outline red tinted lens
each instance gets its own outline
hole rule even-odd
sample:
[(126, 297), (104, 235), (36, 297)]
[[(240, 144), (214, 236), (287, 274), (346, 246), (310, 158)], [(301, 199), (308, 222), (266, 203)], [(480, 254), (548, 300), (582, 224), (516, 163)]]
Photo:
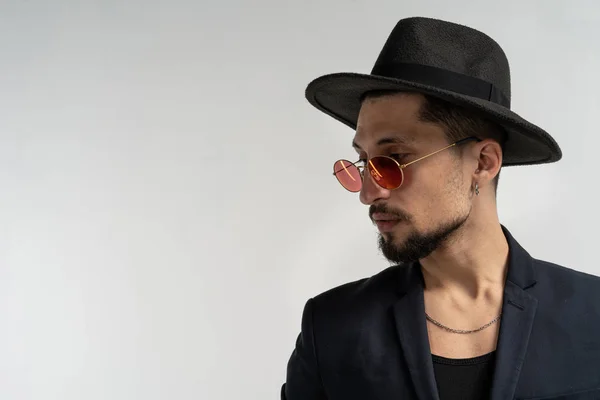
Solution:
[(334, 173), (337, 179), (344, 188), (351, 192), (356, 192), (360, 191), (362, 184), (362, 180), (360, 172), (358, 168), (352, 163), (346, 160), (338, 160), (334, 165)]
[(368, 164), (368, 170), (376, 183), (383, 188), (390, 190), (396, 189), (401, 186), (403, 179), (403, 173), (396, 161), (390, 158), (378, 156), (371, 159)]

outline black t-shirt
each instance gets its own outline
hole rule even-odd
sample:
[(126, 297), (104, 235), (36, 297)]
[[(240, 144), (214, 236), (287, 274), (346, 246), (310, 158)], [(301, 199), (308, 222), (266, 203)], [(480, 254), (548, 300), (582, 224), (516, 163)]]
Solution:
[(489, 399), (493, 375), (494, 366), (495, 352), (481, 356), (467, 359), (451, 359), (433, 355), (433, 364), (440, 400), (478, 400)]

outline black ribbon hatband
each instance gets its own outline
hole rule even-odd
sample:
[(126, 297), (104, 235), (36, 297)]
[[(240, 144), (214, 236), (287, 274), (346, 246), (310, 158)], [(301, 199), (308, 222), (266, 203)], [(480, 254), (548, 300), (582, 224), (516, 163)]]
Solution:
[(478, 98), (496, 103), (510, 109), (510, 100), (496, 86), (489, 82), (476, 78), (452, 71), (426, 65), (403, 63), (388, 63), (376, 65), (370, 74), (374, 75), (393, 78), (410, 81), (421, 84)]

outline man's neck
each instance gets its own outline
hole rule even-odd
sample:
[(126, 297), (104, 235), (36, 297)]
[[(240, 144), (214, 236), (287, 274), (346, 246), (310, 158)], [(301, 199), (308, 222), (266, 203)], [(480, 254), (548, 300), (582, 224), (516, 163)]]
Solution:
[(475, 224), (471, 221), (467, 221), (447, 242), (444, 246), (420, 261), (424, 277), (426, 290), (449, 294), (466, 299), (476, 300), (483, 296), (487, 296), (490, 291), (497, 292), (503, 288), (507, 271), (509, 246), (500, 224), (496, 219), (486, 223)]

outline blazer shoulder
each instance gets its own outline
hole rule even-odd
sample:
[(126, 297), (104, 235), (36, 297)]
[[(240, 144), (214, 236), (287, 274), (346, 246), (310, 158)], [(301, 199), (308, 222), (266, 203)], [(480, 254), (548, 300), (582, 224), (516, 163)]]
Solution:
[(600, 305), (600, 277), (592, 274), (576, 270), (572, 268), (541, 260), (534, 259), (536, 274), (536, 286), (540, 285), (539, 288), (551, 288), (550, 292), (544, 291), (547, 295), (551, 295), (555, 298), (570, 298), (574, 297), (579, 298), (586, 299), (586, 302), (591, 302)]
[(314, 296), (313, 301), (316, 308), (324, 309), (328, 309), (341, 307), (346, 308), (352, 308), (352, 304), (360, 304), (365, 305), (382, 298), (395, 294), (401, 277), (400, 271), (405, 267), (399, 265), (389, 267), (382, 271), (370, 277), (367, 277), (340, 285)]
[(372, 276), (343, 284), (316, 295), (311, 300), (311, 308), (312, 324), (317, 336), (324, 340), (333, 340), (342, 330), (347, 337), (370, 321), (379, 321), (375, 323), (380, 325), (382, 316), (389, 309), (389, 305), (395, 302), (398, 296), (398, 287), (403, 275), (404, 266), (392, 266)]
[(536, 266), (537, 274), (538, 278), (543, 278), (547, 277), (555, 279), (565, 279), (569, 281), (585, 283), (592, 285), (600, 285), (600, 276), (598, 276), (561, 265), (544, 260), (534, 259)]

